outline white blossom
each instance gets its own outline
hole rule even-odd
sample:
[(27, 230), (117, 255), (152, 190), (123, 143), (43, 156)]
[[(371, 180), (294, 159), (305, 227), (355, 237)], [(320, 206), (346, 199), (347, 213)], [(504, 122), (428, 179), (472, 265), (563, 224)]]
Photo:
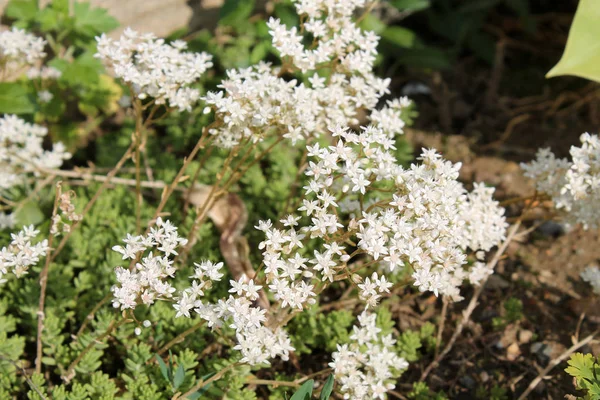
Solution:
[(0, 119), (0, 191), (8, 189), (14, 186), (23, 184), (29, 174), (39, 176), (39, 169), (52, 169), (59, 168), (63, 162), (71, 157), (61, 142), (57, 142), (53, 144), (52, 150), (44, 150), (43, 141), (48, 132), (47, 128), (34, 124), (28, 123), (14, 115), (6, 115)]
[[(114, 297), (113, 307), (123, 309), (134, 309), (140, 303), (148, 305), (157, 300), (171, 298), (176, 289), (165, 279), (174, 277), (175, 269), (169, 255), (177, 254), (175, 249), (186, 244), (188, 239), (179, 237), (176, 227), (168, 221), (163, 221), (159, 216), (155, 225), (150, 230), (149, 234), (145, 236), (135, 236), (129, 235), (123, 241), (125, 246), (113, 246), (113, 250), (121, 254), (124, 260), (131, 259), (136, 261), (133, 269), (117, 267), (115, 272), (118, 283), (111, 288)], [(146, 250), (150, 252), (144, 256)]]
[(598, 205), (600, 201), (600, 141), (597, 135), (592, 135), (585, 133), (580, 136), (581, 147), (572, 146), (570, 150), (571, 160), (559, 159), (548, 149), (542, 149), (538, 151), (536, 159), (528, 164), (520, 164), (526, 176), (534, 179), (537, 191), (548, 194), (552, 199), (557, 210), (567, 226), (572, 226), (580, 224), (586, 229), (597, 229), (600, 225), (600, 215)]
[(394, 381), (408, 366), (407, 362), (396, 354), (394, 347), (395, 341), (390, 335), (383, 337), (379, 335), (381, 330), (376, 326), (376, 315), (365, 312), (358, 316), (359, 324), (354, 326), (350, 344), (337, 345), (337, 351), (332, 354), (332, 362), (328, 364), (334, 371), (335, 378), (340, 384), (340, 391), (344, 399), (361, 400), (384, 399), (387, 392), (395, 387)]
[(157, 39), (151, 34), (141, 34), (127, 28), (121, 37), (115, 41), (104, 34), (96, 38), (98, 50), (96, 57), (100, 58), (106, 66), (112, 68), (114, 75), (133, 87), (134, 94), (140, 99), (154, 98), (156, 104), (167, 104), (182, 111), (186, 110), (190, 111), (193, 104), (197, 102), (200, 97), (200, 92), (196, 89), (189, 86), (196, 82), (212, 65), (211, 56), (205, 53), (194, 53), (184, 52), (185, 42), (177, 41), (167, 45), (163, 39)]
[(25, 226), (17, 233), (11, 233), (12, 240), (8, 246), (3, 247), (0, 251), (0, 283), (6, 282), (5, 275), (11, 272), (18, 278), (28, 273), (28, 269), (38, 263), (41, 257), (45, 256), (48, 249), (48, 241), (45, 239), (37, 243), (32, 243), (33, 239), (39, 234), (39, 230), (35, 230), (34, 225)]

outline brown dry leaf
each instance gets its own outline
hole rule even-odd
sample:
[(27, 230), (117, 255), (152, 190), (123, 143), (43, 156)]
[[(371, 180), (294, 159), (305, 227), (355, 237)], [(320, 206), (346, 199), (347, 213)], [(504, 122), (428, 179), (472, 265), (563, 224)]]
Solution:
[[(251, 279), (255, 277), (255, 271), (251, 264), (248, 256), (249, 252), (248, 244), (246, 239), (242, 234), (244, 228), (247, 222), (247, 211), (243, 202), (240, 197), (233, 193), (229, 193), (216, 200), (208, 212), (208, 216), (213, 222), (221, 234), (219, 246), (226, 264), (232, 275), (233, 279), (238, 280), (244, 275)], [(207, 200), (212, 190), (211, 186), (200, 185), (196, 184), (189, 197), (189, 202), (197, 208), (202, 207)], [(269, 302), (264, 291), (259, 291), (260, 297), (258, 301), (259, 306), (266, 309), (269, 308)]]

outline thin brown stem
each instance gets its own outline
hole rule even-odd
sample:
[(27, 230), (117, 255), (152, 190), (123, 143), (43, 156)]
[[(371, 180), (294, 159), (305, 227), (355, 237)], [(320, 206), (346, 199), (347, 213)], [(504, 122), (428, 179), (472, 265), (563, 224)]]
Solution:
[(189, 335), (196, 331), (204, 325), (204, 320), (202, 320), (197, 323), (191, 327), (181, 333), (174, 338), (158, 350), (157, 354), (161, 355), (163, 354), (176, 344), (180, 343)]
[(447, 314), (448, 305), (449, 301), (447, 297), (444, 296), (442, 299), (443, 304), (440, 319), (436, 341), (435, 352), (435, 357), (437, 357), (440, 345), (441, 345), (443, 333), (445, 326), (445, 322)]
[(176, 394), (172, 397), (172, 400), (180, 399), (184, 399), (188, 396), (192, 394), (203, 387), (219, 379), (225, 375), (228, 371), (242, 364), (240, 363), (235, 363), (229, 365), (218, 372), (210, 378), (206, 380), (201, 380), (196, 384), (189, 390), (182, 395)]
[(518, 400), (522, 400), (526, 399), (531, 392), (553, 368), (565, 360), (573, 353), (579, 349), (593, 340), (596, 335), (600, 332), (599, 329), (593, 333), (582, 340), (576, 343), (564, 352), (558, 357), (549, 362), (549, 364), (538, 375), (530, 384), (524, 392), (519, 396)]
[[(479, 297), (484, 289), (487, 278), (478, 286), (477, 286), (471, 299), (467, 307), (463, 312), (461, 320), (448, 343), (440, 354), (435, 357), (422, 374), (419, 381), (424, 381), (432, 370), (438, 366), (441, 361), (451, 350), (454, 344), (462, 332), (464, 328), (468, 323), (472, 314), (478, 303)], [(493, 258), (488, 265), (493, 270), (506, 250), (509, 244), (513, 239), (520, 225), (520, 221), (517, 221), (509, 230), (508, 234), (505, 240), (499, 248)]]
[[(51, 261), (51, 255), (53, 242), (55, 236), (51, 233), (49, 233), (48, 244), (48, 249), (46, 255), (46, 259), (39, 278), (40, 290), (40, 295), (37, 314), (38, 318), (37, 325), (37, 335), (36, 350), (35, 369), (36, 373), (41, 373), (43, 350), (42, 338), (44, 326), (45, 312), (44, 314), (47, 283), (49, 268)], [(57, 182), (52, 217), (51, 221), (54, 221), (54, 217), (57, 215), (61, 192), (61, 182)]]

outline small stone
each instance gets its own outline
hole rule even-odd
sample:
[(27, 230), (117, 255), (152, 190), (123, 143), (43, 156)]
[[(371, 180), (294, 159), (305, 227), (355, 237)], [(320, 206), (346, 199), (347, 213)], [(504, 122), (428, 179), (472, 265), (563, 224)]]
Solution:
[(509, 287), (510, 285), (511, 284), (497, 274), (492, 274), (494, 275), (489, 276), (486, 286), (487, 289), (504, 289)]
[(519, 346), (516, 342), (510, 345), (507, 349), (507, 354), (506, 356), (509, 361), (513, 361), (517, 359), (521, 353)]
[(530, 342), (533, 336), (533, 332), (529, 330), (524, 329), (524, 330), (519, 331), (518, 338), (519, 343), (521, 344), (525, 344)]
[(486, 383), (490, 378), (489, 374), (485, 371), (482, 371), (479, 375), (480, 379), (482, 383)]
[(467, 375), (465, 375), (459, 379), (459, 381), (461, 384), (463, 386), (468, 389), (474, 389), (476, 385), (476, 383), (474, 379)]

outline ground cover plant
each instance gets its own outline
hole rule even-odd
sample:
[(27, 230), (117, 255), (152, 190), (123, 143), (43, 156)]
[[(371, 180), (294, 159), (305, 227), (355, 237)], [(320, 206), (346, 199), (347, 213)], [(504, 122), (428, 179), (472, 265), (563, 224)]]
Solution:
[[(54, 1), (41, 9), (36, 1), (12, 0), (4, 12), (12, 27), (0, 33), (0, 199), (3, 207), (0, 216), (0, 398), (42, 399), (319, 399), (449, 398), (424, 382), (443, 365), (470, 321), (487, 282), (509, 250), (545, 220), (559, 220), (567, 229), (598, 229), (600, 138), (585, 132), (564, 159), (543, 148), (520, 168), (535, 183), (528, 194), (499, 201), (492, 185), (460, 179), (461, 166), (433, 148), (416, 149), (416, 158), (403, 134), (418, 115), (411, 98), (392, 94), (390, 77), (377, 76), (379, 36), (368, 27), (374, 26), (388, 42), (398, 41), (399, 28), (378, 26), (371, 14), (374, 5), (363, 0), (303, 0), (279, 4), (271, 18), (247, 21), (254, 8), (243, 2), (226, 2), (220, 22), (236, 39), (226, 44), (203, 34), (163, 39), (127, 28), (119, 35), (108, 34), (118, 23), (104, 11), (86, 3)], [(406, 330), (396, 316), (398, 307), (419, 297), (442, 305), (437, 319)], [(596, 359), (575, 354), (567, 371), (590, 399), (597, 394)], [(512, 296), (497, 308), (501, 311), (489, 325), (505, 331), (527, 319), (522, 300)], [(579, 324), (575, 343), (517, 392), (524, 399), (551, 369), (594, 339), (594, 333), (579, 341)], [(474, 390), (478, 398), (507, 398), (507, 389), (494, 383)], [(451, 334), (444, 332), (448, 309), (462, 303), (465, 307)], [(595, 288), (600, 286), (597, 266), (582, 275)], [(396, 2), (397, 9), (422, 10), (425, 2)], [(427, 360), (416, 376), (410, 365)]]

